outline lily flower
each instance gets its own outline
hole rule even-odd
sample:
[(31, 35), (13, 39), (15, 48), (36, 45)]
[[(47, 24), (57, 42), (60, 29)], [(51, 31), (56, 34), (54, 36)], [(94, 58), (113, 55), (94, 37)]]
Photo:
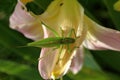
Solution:
[[(23, 33), (26, 37), (36, 40), (41, 39), (41, 36), (44, 36), (44, 38), (55, 37), (54, 30), (59, 36), (60, 37), (68, 37), (68, 36), (75, 39), (75, 42), (71, 44), (67, 45), (62, 45), (58, 48), (52, 48), (54, 47), (46, 48), (42, 48), (39, 61), (38, 68), (41, 75), (44, 79), (54, 79), (62, 77), (64, 75), (70, 70), (74, 73), (76, 74), (81, 68), (83, 64), (83, 55), (84, 51), (83, 50), (83, 46), (89, 49), (94, 50), (103, 50), (108, 49), (113, 50), (120, 51), (120, 45), (119, 47), (120, 41), (120, 31), (115, 30), (104, 27), (98, 24), (84, 14), (84, 9), (79, 3), (77, 0), (54, 0), (48, 7), (46, 11), (42, 14), (37, 16), (37, 18), (33, 17), (29, 12), (28, 13), (22, 1), (18, 0), (15, 10), (11, 16), (10, 19), (10, 27), (15, 29)], [(42, 22), (49, 26), (53, 31), (51, 31), (51, 30), (46, 27), (46, 26), (41, 24), (40, 22)], [(35, 34), (33, 34), (37, 28), (40, 28), (40, 31), (39, 31)], [(35, 25), (34, 23), (38, 24), (40, 26), (33, 26)], [(25, 35), (29, 35), (29, 33), (31, 37), (31, 33), (33, 38)], [(69, 35), (72, 29), (74, 32)], [(20, 6), (24, 6), (25, 9), (24, 9)], [(23, 21), (18, 21), (20, 20), (25, 20)], [(36, 35), (38, 36), (40, 37), (36, 37)], [(44, 34), (42, 33), (41, 32), (44, 32)], [(33, 29), (28, 29), (31, 28)], [(78, 47), (80, 48), (75, 48)]]

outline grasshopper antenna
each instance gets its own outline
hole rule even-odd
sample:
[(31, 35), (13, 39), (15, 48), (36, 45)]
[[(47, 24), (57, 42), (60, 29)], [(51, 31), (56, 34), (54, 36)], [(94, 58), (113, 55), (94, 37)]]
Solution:
[(16, 48), (21, 48), (28, 47), (30, 46), (16, 46)]

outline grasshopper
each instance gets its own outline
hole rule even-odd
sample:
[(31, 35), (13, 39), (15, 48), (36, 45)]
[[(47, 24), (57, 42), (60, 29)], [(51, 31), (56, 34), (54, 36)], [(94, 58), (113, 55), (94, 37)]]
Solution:
[[(65, 45), (69, 44), (67, 45), (72, 44), (74, 43), (76, 39), (70, 37), (59, 37), (58, 33), (53, 29), (46, 25), (47, 24), (42, 23), (44, 26), (45, 24), (45, 28), (46, 27), (53, 32), (56, 36), (57, 37), (51, 37), (40, 40), (32, 42), (27, 44), (27, 46), (31, 46), (44, 48), (47, 47), (57, 47), (61, 45)], [(72, 34), (73, 31), (76, 38), (76, 34), (74, 30), (74, 29), (72, 29), (69, 34), (69, 36)], [(78, 37), (77, 36), (77, 38), (78, 38)]]

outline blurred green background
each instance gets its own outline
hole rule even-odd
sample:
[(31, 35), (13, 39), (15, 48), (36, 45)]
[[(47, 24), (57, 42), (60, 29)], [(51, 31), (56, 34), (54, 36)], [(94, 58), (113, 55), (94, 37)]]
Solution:
[[(40, 49), (38, 48), (30, 47), (18, 48), (17, 46), (25, 45), (26, 43), (31, 42), (31, 40), (26, 38), (20, 33), (9, 28), (9, 18), (13, 11), (17, 2), (17, 0), (0, 0), (0, 80), (44, 80), (40, 77), (37, 66), (39, 54), (40, 54)], [(120, 52), (107, 50), (103, 51), (92, 51), (85, 49), (85, 53), (84, 64), (83, 69), (76, 75), (74, 75), (70, 72), (66, 75), (62, 78), (65, 80), (110, 80), (120, 80)], [(113, 4), (118, 0), (79, 0), (79, 1), (83, 6), (85, 9), (85, 13), (90, 17), (100, 24), (104, 26), (118, 30), (120, 30), (120, 12), (118, 12), (113, 9)], [(39, 4), (29, 3), (26, 5), (28, 9), (29, 10), (33, 11), (35, 14), (39, 14), (43, 13), (52, 0), (34, 0)]]

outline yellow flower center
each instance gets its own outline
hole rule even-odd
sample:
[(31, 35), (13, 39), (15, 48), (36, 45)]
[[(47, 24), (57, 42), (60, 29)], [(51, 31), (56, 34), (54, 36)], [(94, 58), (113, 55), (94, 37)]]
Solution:
[(32, 1), (34, 0), (21, 0), (22, 3), (25, 4)]

